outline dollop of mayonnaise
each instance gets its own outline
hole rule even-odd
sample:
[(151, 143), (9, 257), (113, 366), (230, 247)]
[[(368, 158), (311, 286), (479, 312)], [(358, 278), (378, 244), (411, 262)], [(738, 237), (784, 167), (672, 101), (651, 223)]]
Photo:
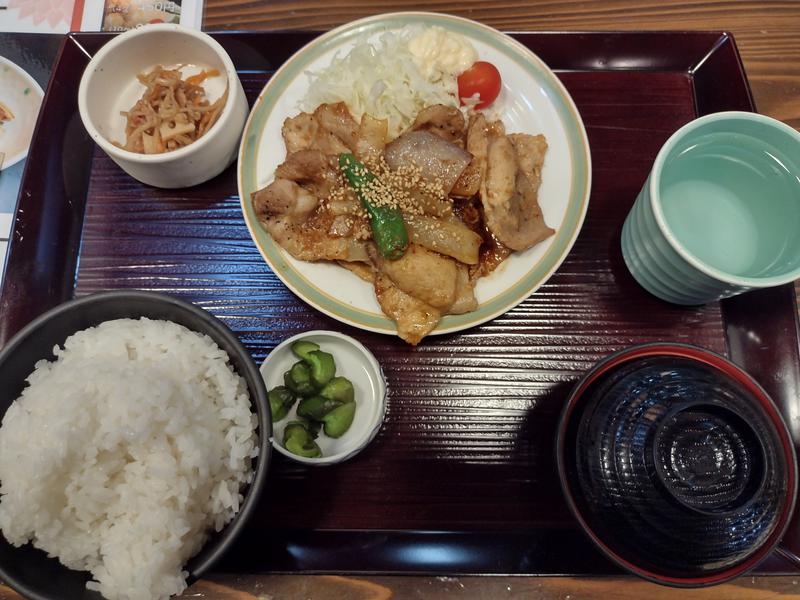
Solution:
[(456, 77), (475, 63), (478, 57), (477, 52), (466, 38), (456, 33), (450, 32), (438, 26), (432, 26), (411, 37), (408, 43), (408, 48), (417, 66), (426, 78), (432, 82), (438, 81), (443, 77)]

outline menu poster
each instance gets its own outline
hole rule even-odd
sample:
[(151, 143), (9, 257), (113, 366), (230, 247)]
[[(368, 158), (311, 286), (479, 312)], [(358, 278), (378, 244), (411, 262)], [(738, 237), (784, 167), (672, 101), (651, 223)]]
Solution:
[(154, 23), (174, 23), (200, 29), (202, 18), (202, 0), (83, 0), (83, 14), (80, 29), (86, 31), (99, 31), (119, 32)]
[(156, 1), (134, 0), (105, 0), (102, 27), (102, 31), (123, 31), (147, 24), (156, 23), (178, 23), (180, 19), (181, 0)]

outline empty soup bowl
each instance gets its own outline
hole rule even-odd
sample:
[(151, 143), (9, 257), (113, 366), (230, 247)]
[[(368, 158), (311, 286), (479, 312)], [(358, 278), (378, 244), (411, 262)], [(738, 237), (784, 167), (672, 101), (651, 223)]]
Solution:
[(560, 480), (568, 505), (590, 539), (615, 563), (642, 577), (666, 585), (692, 587), (717, 584), (746, 573), (769, 555), (788, 527), (796, 490), (796, 463), (792, 440), (777, 408), (765, 392), (749, 375), (721, 356), (694, 346), (672, 343), (654, 343), (630, 347), (606, 358), (588, 372), (574, 388), (563, 410), (557, 437), (557, 457)]
[(657, 156), (653, 168), (624, 224), (622, 235), (622, 253), (627, 266), (634, 277), (646, 290), (666, 301), (678, 304), (697, 305), (756, 289), (786, 284), (800, 277), (800, 150), (800, 133), (778, 121), (755, 113), (723, 112), (700, 117), (681, 128), (669, 138)]

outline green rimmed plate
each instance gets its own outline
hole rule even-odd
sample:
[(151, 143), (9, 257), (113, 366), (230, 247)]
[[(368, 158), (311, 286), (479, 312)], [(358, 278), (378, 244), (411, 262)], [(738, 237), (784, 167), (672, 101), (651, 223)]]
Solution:
[(479, 308), (467, 314), (445, 316), (432, 334), (442, 334), (458, 331), (489, 321), (523, 301), (546, 281), (564, 260), (578, 235), (586, 213), (591, 185), (591, 158), (584, 126), (571, 97), (553, 72), (529, 50), (517, 41), (491, 28), (466, 19), (434, 13), (405, 12), (381, 15), (352, 22), (322, 35), (298, 51), (274, 74), (257, 99), (245, 128), (239, 153), (238, 182), (244, 217), (253, 240), (276, 275), (299, 297), (322, 312), (355, 327), (387, 334), (396, 334), (395, 324), (381, 312), (371, 285), (337, 265), (297, 261), (280, 248), (258, 222), (250, 201), (251, 194), (272, 181), (275, 169), (286, 157), (280, 128), (287, 117), (296, 115), (308, 88), (307, 71), (316, 71), (328, 65), (336, 52), (346, 53), (361, 36), (377, 37), (385, 31), (399, 29), (407, 25), (437, 25), (464, 35), (474, 45), (480, 58), (497, 66), (503, 78), (503, 90), (490, 110), (504, 121), (508, 132), (544, 133), (550, 146), (543, 169), (539, 200), (547, 223), (556, 229), (556, 235), (527, 251), (513, 254), (490, 276), (480, 279), (475, 287)]

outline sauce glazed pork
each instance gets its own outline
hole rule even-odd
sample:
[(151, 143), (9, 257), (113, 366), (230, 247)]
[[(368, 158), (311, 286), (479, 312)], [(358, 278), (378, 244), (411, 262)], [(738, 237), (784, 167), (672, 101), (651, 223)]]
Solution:
[[(359, 124), (351, 115), (344, 103), (321, 104), (311, 113), (301, 113), (285, 120), (282, 131), (288, 157), (276, 170), (273, 182), (252, 194), (252, 204), (261, 224), (280, 246), (300, 261), (334, 261), (372, 284), (383, 312), (396, 323), (399, 337), (415, 345), (434, 329), (444, 315), (469, 313), (478, 307), (474, 292), (477, 279), (491, 273), (513, 251), (524, 251), (550, 237), (555, 231), (546, 225), (537, 198), (548, 143), (542, 135), (506, 134), (504, 125), (475, 112), (467, 122), (461, 110), (440, 104), (422, 108), (411, 126), (394, 140), (387, 140), (387, 121), (364, 114)], [(394, 228), (400, 227), (401, 251), (388, 257), (381, 246), (390, 219)], [(341, 165), (348, 165), (351, 171), (344, 174)]]

